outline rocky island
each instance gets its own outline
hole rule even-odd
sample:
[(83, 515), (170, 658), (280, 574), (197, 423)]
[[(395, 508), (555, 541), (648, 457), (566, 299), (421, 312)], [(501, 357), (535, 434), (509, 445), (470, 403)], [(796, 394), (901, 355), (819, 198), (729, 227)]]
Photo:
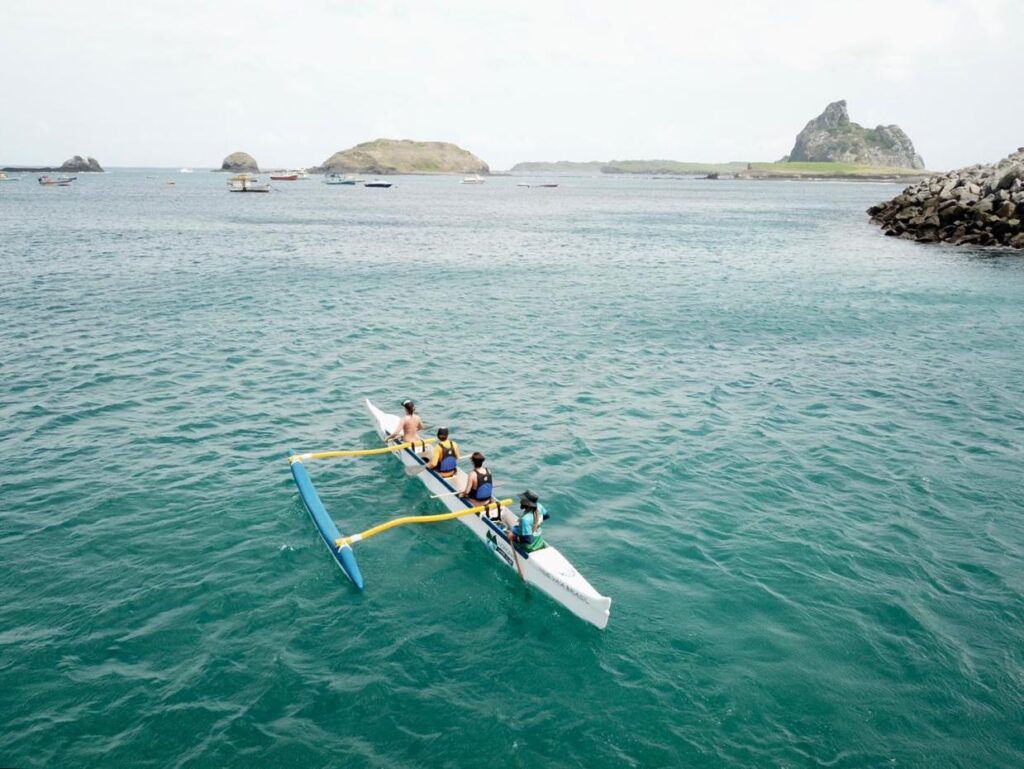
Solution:
[(850, 121), (845, 100), (830, 103), (821, 114), (807, 123), (803, 130), (797, 135), (794, 146), (790, 153), (782, 162), (835, 162), (868, 166), (914, 169), (925, 169), (925, 164), (920, 155), (916, 153), (912, 141), (898, 125), (878, 126), (873, 129), (868, 129)]
[(872, 222), (882, 227), (886, 235), (924, 242), (945, 242), (960, 245), (995, 246), (1024, 248), (1024, 146), (997, 163), (976, 165), (933, 176), (908, 187), (896, 198), (868, 209)]
[(362, 143), (346, 150), (337, 152), (325, 160), (322, 165), (309, 170), (315, 173), (367, 174), (373, 175), (408, 174), (490, 174), (489, 166), (478, 157), (454, 144), (445, 142), (425, 142), (406, 140), (379, 139), (375, 141)]
[(256, 160), (250, 155), (244, 152), (239, 151), (229, 154), (222, 162), (221, 171), (225, 171), (235, 173), (258, 173), (259, 169)]
[(85, 158), (76, 154), (58, 167), (47, 166), (45, 167), (5, 167), (0, 170), (7, 172), (46, 172), (77, 173), (96, 172), (100, 173), (105, 172), (96, 159), (90, 156)]

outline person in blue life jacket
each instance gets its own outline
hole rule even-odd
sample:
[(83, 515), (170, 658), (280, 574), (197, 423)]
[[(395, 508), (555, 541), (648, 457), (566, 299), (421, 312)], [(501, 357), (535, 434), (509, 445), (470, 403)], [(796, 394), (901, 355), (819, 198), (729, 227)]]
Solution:
[(529, 489), (519, 495), (521, 515), (517, 518), (514, 513), (506, 509), (502, 509), (502, 521), (509, 530), (511, 538), (515, 542), (528, 547), (539, 541), (544, 520), (549, 517), (544, 508), (539, 502), (539, 497)]
[(459, 448), (455, 440), (449, 440), (449, 431), (447, 427), (439, 427), (437, 431), (438, 440), (434, 448), (433, 456), (426, 466), (429, 469), (434, 471), (443, 478), (449, 478), (455, 476), (457, 469), (457, 462), (460, 457)]
[(473, 466), (472, 470), (468, 473), (465, 488), (459, 493), (460, 497), (470, 502), (475, 506), (491, 501), (494, 487), (493, 478), (489, 469), (484, 466), (486, 460), (483, 454), (478, 451), (470, 455)]

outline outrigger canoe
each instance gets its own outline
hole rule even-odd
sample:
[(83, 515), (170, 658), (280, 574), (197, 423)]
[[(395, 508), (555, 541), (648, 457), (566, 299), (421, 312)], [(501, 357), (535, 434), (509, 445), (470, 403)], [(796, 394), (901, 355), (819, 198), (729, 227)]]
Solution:
[[(500, 562), (575, 615), (601, 629), (609, 622), (611, 598), (600, 594), (593, 587), (554, 546), (548, 545), (530, 552), (509, 542), (502, 526), (484, 515), (471, 513), (458, 517)], [(349, 542), (358, 542), (360, 537), (345, 538), (340, 535), (335, 524), (325, 510), (302, 462), (306, 458), (313, 458), (311, 453), (290, 456), (292, 472), (304, 503), (320, 534), (339, 566), (359, 589), (363, 589), (363, 580)], [(403, 448), (395, 450), (384, 448), (380, 452), (393, 453), (433, 494), (442, 495), (438, 498), (452, 514), (468, 510), (474, 505), (452, 493), (464, 487), (467, 475), (460, 469), (453, 478), (443, 478), (433, 471), (425, 468), (425, 462), (412, 447), (402, 443)], [(366, 406), (382, 439), (397, 428), (400, 416), (383, 412), (367, 399)]]

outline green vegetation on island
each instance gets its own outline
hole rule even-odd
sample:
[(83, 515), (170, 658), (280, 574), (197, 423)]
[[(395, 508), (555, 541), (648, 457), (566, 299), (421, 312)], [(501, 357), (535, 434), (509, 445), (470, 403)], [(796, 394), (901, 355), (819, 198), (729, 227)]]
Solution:
[(775, 180), (792, 179), (817, 180), (822, 179), (878, 180), (898, 180), (902, 181), (922, 178), (929, 173), (920, 169), (865, 165), (837, 162), (777, 162), (775, 163), (749, 163), (743, 171), (737, 173), (737, 178)]
[(555, 175), (588, 175), (699, 176), (716, 175), (720, 178), (731, 176), (740, 179), (804, 179), (899, 180), (920, 178), (928, 173), (919, 169), (890, 167), (839, 162), (745, 162), (707, 163), (664, 160), (623, 160), (619, 161), (574, 163), (569, 161), (547, 162), (527, 162), (516, 164), (511, 170), (512, 174)]

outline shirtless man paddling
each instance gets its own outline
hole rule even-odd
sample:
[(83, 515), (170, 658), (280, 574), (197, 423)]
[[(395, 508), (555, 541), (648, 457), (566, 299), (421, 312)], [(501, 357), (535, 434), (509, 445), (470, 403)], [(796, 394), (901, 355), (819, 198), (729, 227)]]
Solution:
[(401, 435), (402, 442), (406, 443), (420, 440), (419, 431), (425, 427), (421, 419), (415, 412), (415, 404), (410, 400), (405, 400), (402, 404), (406, 413), (400, 420), (398, 427), (392, 433), (385, 437), (385, 443), (395, 440)]

